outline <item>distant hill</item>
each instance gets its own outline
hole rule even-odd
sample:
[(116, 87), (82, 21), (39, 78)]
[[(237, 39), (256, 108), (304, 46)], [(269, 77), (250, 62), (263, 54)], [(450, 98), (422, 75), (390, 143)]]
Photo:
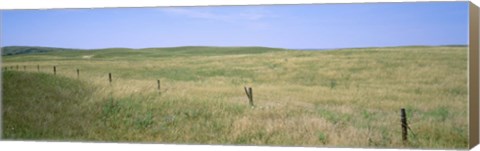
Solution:
[(262, 47), (226, 47), (204, 46), (184, 46), (182, 47), (158, 48), (150, 48), (140, 49), (137, 51), (144, 52), (162, 52), (163, 54), (180, 55), (221, 55), (242, 54), (252, 54), (269, 52), (274, 51), (282, 51), (287, 49), (276, 48)]
[[(262, 47), (224, 47), (202, 46), (191, 46), (175, 47), (153, 48), (134, 49), (126, 48), (115, 48), (93, 49), (70, 49), (64, 48), (42, 47), (8, 46), (10, 47), (2, 47), (2, 56), (16, 55), (25, 54), (29, 54), (48, 53), (52, 52), (57, 55), (83, 55), (87, 53), (93, 55), (98, 58), (126, 56), (138, 55), (145, 56), (169, 56), (176, 55), (174, 56), (197, 55), (219, 55), (242, 54), (252, 54), (269, 52), (274, 51), (282, 51), (287, 49), (274, 48)], [(67, 51), (75, 53), (62, 53)]]
[(379, 47), (354, 47), (336, 48), (298, 48), (292, 49), (290, 50), (307, 51), (315, 51), (332, 50), (351, 49), (366, 49), (383, 48), (397, 48), (395, 47), (402, 48), (414, 48), (431, 47), (468, 47), (468, 45), (462, 45), (458, 44), (460, 45), (413, 45), (397, 46)]
[[(45, 47), (23, 46), (8, 46), (1, 49), (2, 56), (6, 56), (26, 54), (34, 54), (47, 53), (60, 56), (75, 56), (92, 55), (96, 58), (126, 57), (138, 56), (149, 57), (185, 56), (193, 56), (200, 55), (200, 56), (219, 55), (252, 54), (264, 53), (268, 52), (289, 50), (306, 51), (338, 50), (347, 49), (358, 49), (381, 48), (394, 48), (392, 47), (376, 47), (354, 48), (320, 49), (322, 48), (292, 49), (288, 49), (264, 47), (257, 47), (253, 46), (249, 47), (227, 47), (205, 46), (192, 46), (170, 47), (148, 48), (137, 49), (125, 48), (114, 48), (92, 49), (77, 49), (65, 48)], [(400, 47), (406, 48), (421, 47), (466, 47), (469, 45), (444, 45), (442, 46), (397, 46)]]
[(81, 50), (79, 49), (69, 49), (61, 48), (43, 47), (39, 47), (21, 46), (10, 46), (6, 47), (2, 47), (1, 51), (2, 56), (14, 55), (25, 54), (29, 54), (42, 53), (51, 52), (68, 51)]

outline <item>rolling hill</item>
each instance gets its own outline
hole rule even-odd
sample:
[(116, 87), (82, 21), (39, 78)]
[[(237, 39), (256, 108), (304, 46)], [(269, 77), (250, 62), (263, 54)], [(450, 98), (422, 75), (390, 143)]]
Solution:
[(2, 47), (2, 51), (1, 52), (2, 56), (14, 55), (25, 54), (34, 54), (38, 53), (55, 52), (66, 51), (81, 50), (79, 49), (70, 49), (62, 48), (44, 47), (40, 47), (22, 46), (10, 46), (6, 47)]

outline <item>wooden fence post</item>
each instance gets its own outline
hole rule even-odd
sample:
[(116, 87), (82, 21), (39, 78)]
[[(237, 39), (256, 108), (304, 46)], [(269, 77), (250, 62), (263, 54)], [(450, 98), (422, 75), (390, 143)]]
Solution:
[(40, 71), (40, 67), (37, 63), (37, 71), (39, 72)]
[(249, 102), (252, 108), (253, 106), (254, 108), (253, 99), (253, 92), (251, 87), (249, 87), (250, 97), (250, 102)]
[(253, 92), (251, 87), (248, 88), (248, 91), (246, 87), (244, 87), (244, 89), (249, 100), (249, 103), (252, 108), (254, 107), (253, 98)]
[(53, 66), (54, 75), (56, 75), (56, 66)]
[(79, 79), (79, 69), (78, 68), (76, 69), (77, 75), (77, 79)]
[(111, 73), (109, 73), (109, 82), (111, 86), (112, 80)]
[(161, 93), (161, 91), (160, 80), (157, 80), (157, 86), (158, 84), (157, 88), (159, 92), (160, 95)]
[(408, 141), (407, 138), (408, 133), (407, 130), (408, 125), (407, 124), (407, 120), (406, 113), (404, 108), (401, 108), (401, 121), (402, 135), (402, 139), (404, 142), (404, 143)]

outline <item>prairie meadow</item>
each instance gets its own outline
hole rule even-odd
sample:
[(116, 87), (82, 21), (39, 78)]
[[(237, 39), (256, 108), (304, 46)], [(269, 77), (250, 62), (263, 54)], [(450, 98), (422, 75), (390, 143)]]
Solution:
[[(2, 138), (12, 140), (85, 141), (187, 144), (294, 146), (341, 147), (428, 148), (468, 148), (468, 90), (467, 47), (458, 46), (439, 46), (435, 47), (396, 47), (345, 49), (320, 51), (303, 51), (258, 47), (187, 47), (142, 49), (138, 50), (117, 48), (98, 50), (76, 51), (62, 51), (2, 56)], [(403, 107), (406, 111), (409, 128), (408, 143), (402, 140), (400, 111)], [(252, 89), (253, 106), (249, 105), (244, 87)], [(54, 75), (53, 66), (57, 69)], [(110, 83), (109, 72), (112, 78)]]

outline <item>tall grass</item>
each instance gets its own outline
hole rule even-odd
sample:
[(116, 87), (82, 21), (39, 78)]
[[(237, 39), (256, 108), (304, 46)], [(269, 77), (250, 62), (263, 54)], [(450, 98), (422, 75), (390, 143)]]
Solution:
[[(76, 52), (60, 52), (31, 55), (8, 56), (3, 58), (3, 66), (28, 65), (28, 72), (4, 71), (3, 98), (4, 139), (53, 139), (68, 140), (208, 144), (286, 145), (301, 146), (446, 148), (466, 148), (468, 144), (467, 99), (467, 47), (413, 47), (350, 49), (330, 51), (293, 51), (265, 50), (260, 53), (243, 53), (239, 50), (218, 48), (208, 51), (204, 48), (186, 47), (173, 50), (122, 50), (117, 55), (116, 50)], [(410, 126), (416, 136), (409, 135), (409, 143), (402, 143), (400, 124), (400, 108), (406, 108)], [(250, 108), (243, 86), (253, 87), (255, 108)], [(31, 89), (34, 82), (41, 82), (55, 90)], [(47, 117), (55, 124), (37, 125)], [(9, 129), (19, 129), (21, 124), (38, 123), (23, 127), (21, 132)], [(57, 65), (57, 76), (52, 75), (52, 65)], [(157, 89), (157, 78), (161, 81), (161, 94)], [(41, 73), (35, 73), (37, 63), (42, 67)], [(110, 86), (107, 73), (112, 73), (113, 81)], [(20, 79), (12, 74), (28, 76), (28, 79)], [(80, 69), (80, 79), (76, 79), (76, 68)], [(244, 48), (254, 52), (262, 48)], [(46, 106), (54, 106), (59, 108), (52, 109)], [(74, 96), (68, 99), (60, 96)], [(44, 77), (48, 80), (35, 79)]]

